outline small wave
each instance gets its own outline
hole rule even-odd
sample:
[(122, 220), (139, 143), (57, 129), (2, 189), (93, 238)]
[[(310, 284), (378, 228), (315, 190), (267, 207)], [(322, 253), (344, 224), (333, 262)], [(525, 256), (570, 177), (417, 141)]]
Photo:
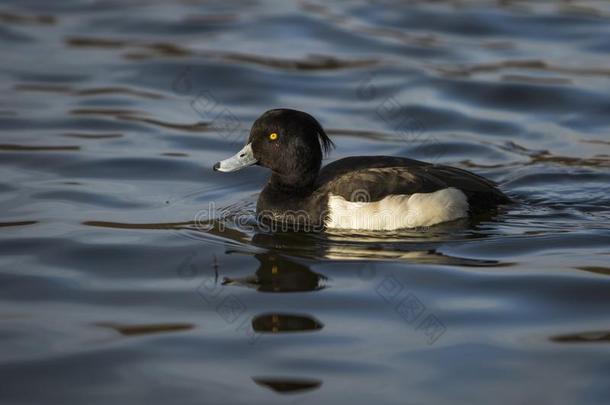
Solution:
[(167, 323), (145, 324), (123, 324), (115, 323), (101, 322), (95, 324), (95, 326), (112, 329), (124, 336), (130, 337), (133, 336), (138, 336), (163, 333), (168, 333), (185, 331), (193, 329), (195, 325), (187, 323)]

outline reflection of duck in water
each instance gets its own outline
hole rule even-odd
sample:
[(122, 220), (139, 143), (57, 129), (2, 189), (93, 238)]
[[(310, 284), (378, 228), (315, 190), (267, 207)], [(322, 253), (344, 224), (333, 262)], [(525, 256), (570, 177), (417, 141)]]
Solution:
[(262, 292), (298, 292), (313, 291), (325, 288), (321, 281), (327, 279), (324, 275), (313, 272), (308, 267), (304, 265), (271, 253), (262, 253), (255, 255), (260, 264), (254, 275), (238, 278), (231, 278), (225, 277), (222, 283), (224, 285), (239, 285), (254, 288)]
[(301, 315), (281, 313), (271, 313), (256, 316), (252, 320), (252, 326), (254, 331), (260, 333), (278, 333), (301, 332), (320, 331), (324, 326), (321, 322), (308, 315)]
[(321, 380), (305, 378), (272, 377), (251, 377), (256, 384), (266, 387), (279, 394), (288, 394), (299, 393), (312, 390), (319, 388), (322, 384)]
[[(274, 233), (270, 234), (258, 233), (252, 238), (252, 244), (260, 248), (272, 250), (280, 250), (286, 255), (316, 259), (322, 258), (336, 260), (382, 259), (405, 260), (416, 263), (429, 264), (450, 264), (463, 266), (482, 267), (503, 265), (497, 261), (453, 256), (437, 250), (438, 242), (446, 242), (451, 229), (447, 229), (445, 234), (419, 236), (415, 237), (416, 233), (404, 231), (398, 234), (389, 236), (365, 234), (361, 235), (339, 234), (335, 235), (328, 233), (324, 235), (300, 232)], [(442, 224), (440, 228), (450, 227), (450, 224)], [(475, 235), (470, 237), (480, 237), (482, 235)], [(325, 281), (325, 276), (319, 275)], [(361, 263), (358, 267), (365, 266)]]

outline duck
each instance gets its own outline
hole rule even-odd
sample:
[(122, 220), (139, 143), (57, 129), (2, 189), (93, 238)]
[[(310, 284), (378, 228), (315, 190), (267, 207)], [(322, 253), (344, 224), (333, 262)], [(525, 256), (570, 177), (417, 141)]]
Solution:
[(256, 209), (257, 221), (267, 226), (273, 225), (285, 230), (321, 231), (330, 230), (394, 231), (406, 228), (422, 228), (466, 218), (492, 210), (511, 201), (494, 182), (466, 170), (446, 165), (429, 163), (399, 156), (351, 156), (334, 161), (322, 167), (322, 159), (334, 148), (334, 144), (318, 121), (308, 113), (292, 109), (280, 108), (266, 111), (253, 122), (246, 145), (233, 156), (214, 164), (213, 171), (234, 172), (253, 165), (261, 166), (271, 170), (271, 175), (258, 197)]

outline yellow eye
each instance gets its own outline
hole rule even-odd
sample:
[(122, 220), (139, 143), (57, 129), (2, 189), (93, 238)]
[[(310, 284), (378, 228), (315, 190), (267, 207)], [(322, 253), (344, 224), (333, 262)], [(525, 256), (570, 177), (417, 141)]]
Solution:
[(274, 132), (275, 133), (271, 133), (269, 136), (269, 139), (272, 140), (276, 140), (278, 138), (278, 134)]

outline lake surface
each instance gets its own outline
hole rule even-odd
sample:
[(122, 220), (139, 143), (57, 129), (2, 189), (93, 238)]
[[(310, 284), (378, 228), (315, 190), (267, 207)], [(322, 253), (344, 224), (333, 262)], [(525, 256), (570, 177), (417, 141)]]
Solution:
[[(0, 6), (0, 398), (1, 404), (244, 404), (248, 403), (451, 404), (608, 404), (610, 398), (610, 3), (601, 1), (286, 2), (282, 1), (84, 1), (4, 0)], [(395, 155), (454, 165), (494, 179), (516, 202), (491, 216), (434, 227), (381, 234), (336, 233), (320, 234), (266, 233), (253, 219), (256, 198), (269, 173), (258, 166), (232, 174), (214, 173), (211, 166), (241, 148), (253, 120), (267, 109), (288, 106), (317, 116), (338, 147), (326, 161), (358, 154)]]

